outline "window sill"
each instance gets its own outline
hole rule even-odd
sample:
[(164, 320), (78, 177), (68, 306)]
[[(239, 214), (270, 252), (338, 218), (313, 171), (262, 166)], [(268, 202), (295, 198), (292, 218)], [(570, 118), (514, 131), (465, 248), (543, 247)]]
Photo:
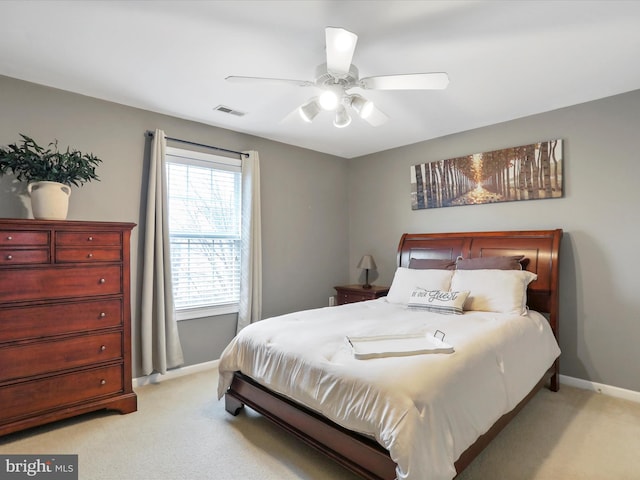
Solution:
[(176, 320), (179, 321), (203, 318), (211, 317), (228, 314), (238, 313), (239, 307), (238, 303), (219, 306), (187, 309), (176, 311)]

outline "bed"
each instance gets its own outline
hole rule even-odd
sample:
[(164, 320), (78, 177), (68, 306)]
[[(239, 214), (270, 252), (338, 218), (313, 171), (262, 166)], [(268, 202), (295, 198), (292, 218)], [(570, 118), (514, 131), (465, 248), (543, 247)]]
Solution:
[[(397, 249), (397, 272), (387, 298), (298, 312), (262, 321), (245, 328), (224, 351), (219, 366), (218, 397), (224, 396), (226, 410), (236, 416), (245, 404), (365, 479), (392, 480), (451, 479), (461, 472), (546, 383), (553, 392), (559, 388), (558, 307), (558, 259), (562, 229), (530, 231), (474, 232), (434, 234), (403, 234)], [(364, 335), (375, 339), (389, 334), (409, 334), (442, 335), (453, 348), (453, 353), (389, 356), (364, 360), (355, 358), (348, 339)], [(415, 291), (421, 281), (442, 285), (428, 288), (429, 292), (469, 291), (462, 315), (443, 315), (440, 310), (422, 309), (405, 299), (408, 286)], [(493, 261), (517, 258), (521, 270), (498, 270)], [(501, 293), (524, 281), (523, 305), (515, 294)], [(506, 286), (493, 297), (495, 283)], [(489, 287), (487, 298), (480, 292)]]

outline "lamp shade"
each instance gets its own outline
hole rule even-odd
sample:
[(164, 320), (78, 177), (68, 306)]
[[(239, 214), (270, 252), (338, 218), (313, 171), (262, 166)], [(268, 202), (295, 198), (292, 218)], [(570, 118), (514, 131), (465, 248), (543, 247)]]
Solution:
[(376, 264), (372, 256), (370, 255), (363, 255), (357, 266), (357, 268), (364, 269), (376, 269)]

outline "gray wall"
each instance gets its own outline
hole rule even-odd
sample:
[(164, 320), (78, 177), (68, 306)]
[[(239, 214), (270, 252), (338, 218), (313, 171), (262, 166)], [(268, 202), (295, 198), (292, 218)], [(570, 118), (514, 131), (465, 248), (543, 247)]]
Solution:
[[(145, 131), (160, 128), (169, 136), (236, 150), (257, 150), (260, 154), (263, 245), (263, 313), (266, 317), (302, 309), (324, 306), (335, 285), (348, 280), (347, 160), (243, 134), (103, 101), (0, 76), (0, 146), (20, 141), (19, 133), (27, 134), (43, 145), (58, 138), (60, 146), (71, 146), (85, 152), (92, 152), (104, 161), (98, 171), (101, 180), (72, 190), (68, 220), (127, 221), (139, 224), (132, 234), (132, 298), (134, 377), (139, 371), (139, 335), (140, 247), (143, 241), (143, 176), (147, 168)], [(236, 315), (179, 322), (179, 328), (187, 365), (216, 359), (235, 333)], [(0, 177), (0, 217), (26, 218), (29, 212), (15, 191), (16, 187), (7, 177)]]
[[(401, 233), (485, 230), (564, 228), (565, 234), (561, 250), (561, 370), (563, 374), (640, 392), (638, 341), (640, 337), (640, 302), (637, 291), (640, 285), (635, 276), (640, 264), (635, 250), (640, 235), (638, 135), (640, 125), (640, 90), (626, 94), (350, 160), (347, 160), (201, 124), (97, 100), (0, 76), (0, 146), (17, 141), (19, 133), (25, 133), (44, 143), (57, 138), (61, 144), (96, 153), (104, 162), (99, 171), (102, 181), (73, 189), (69, 219), (142, 222), (142, 180), (145, 169), (145, 130), (163, 129), (171, 136), (238, 150), (254, 149), (260, 151), (263, 216), (263, 245), (264, 317), (326, 305), (334, 284), (363, 281), (363, 274), (355, 267), (362, 254), (373, 253), (379, 269), (370, 276), (377, 284), (388, 284), (393, 276), (397, 246)], [(414, 164), (555, 138), (564, 139), (565, 198), (558, 199), (413, 211), (410, 207), (409, 167)], [(235, 331), (235, 316), (179, 322), (187, 365), (216, 359)], [(139, 247), (142, 241), (141, 228), (135, 228), (132, 241), (134, 376), (138, 370), (138, 338)], [(25, 217), (27, 213), (8, 178), (0, 178), (0, 217)]]
[[(640, 90), (629, 93), (383, 152), (349, 160), (349, 212), (350, 276), (353, 281), (362, 275), (355, 267), (362, 253), (372, 253), (378, 265), (376, 284), (390, 284), (395, 270), (395, 254), (401, 233), (408, 232), (485, 231), (512, 229), (539, 229), (562, 228), (565, 233), (561, 249), (561, 297), (560, 314), (561, 374), (632, 390), (640, 391), (640, 303), (638, 273), (640, 269), (640, 257), (636, 251), (640, 235)], [(411, 165), (557, 138), (564, 139), (565, 198), (411, 211), (409, 170)]]

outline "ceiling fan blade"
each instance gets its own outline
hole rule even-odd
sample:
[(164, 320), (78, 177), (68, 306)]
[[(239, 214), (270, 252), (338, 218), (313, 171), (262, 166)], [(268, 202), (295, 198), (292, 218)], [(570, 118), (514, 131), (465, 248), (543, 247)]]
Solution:
[(283, 84), (287, 84), (305, 87), (310, 86), (315, 86), (315, 83), (310, 81), (289, 79), (270, 78), (260, 77), (238, 76), (229, 76), (224, 79), (234, 83), (253, 83), (260, 82), (264, 83)]
[(436, 73), (406, 74), (370, 77), (361, 79), (359, 83), (360, 87), (365, 89), (388, 90), (420, 90), (445, 89), (449, 82), (448, 74), (443, 72)]
[(357, 41), (357, 35), (342, 28), (330, 27), (325, 28), (326, 46), (326, 52), (327, 68), (328, 72), (337, 76), (347, 75), (349, 72)]

